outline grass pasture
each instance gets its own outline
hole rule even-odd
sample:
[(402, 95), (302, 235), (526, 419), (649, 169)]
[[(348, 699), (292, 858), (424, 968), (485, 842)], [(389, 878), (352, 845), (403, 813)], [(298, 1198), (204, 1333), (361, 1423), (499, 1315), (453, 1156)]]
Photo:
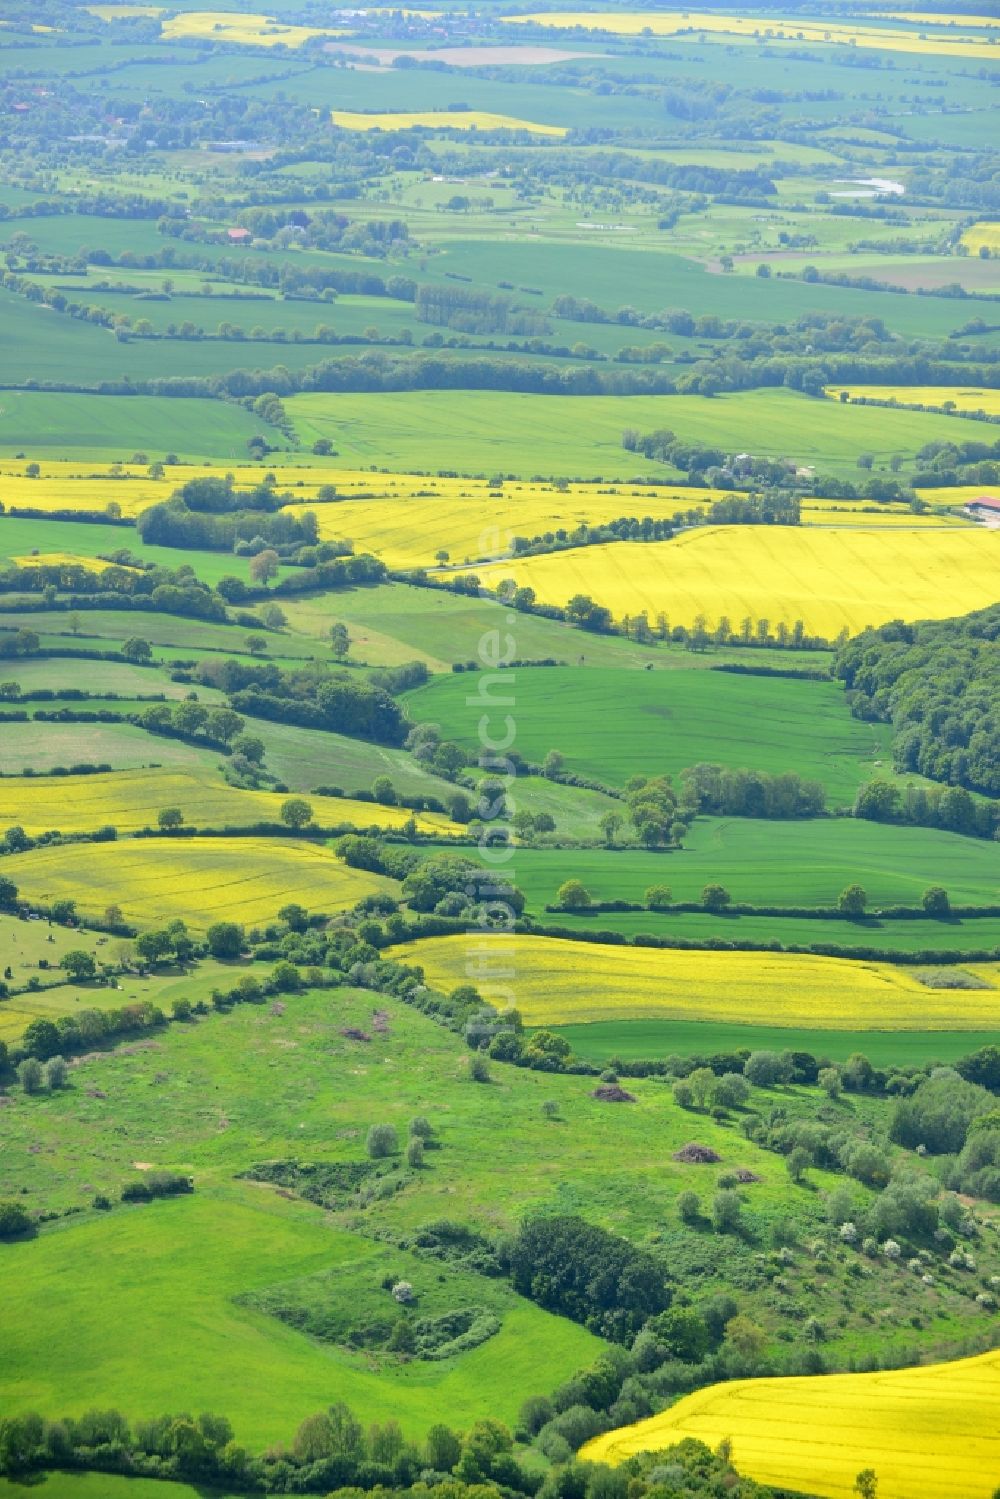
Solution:
[(993, 1416), (1000, 1401), (1000, 1353), (995, 1351), (955, 1362), (870, 1374), (845, 1374), (816, 1378), (738, 1380), (697, 1391), (658, 1416), (592, 1439), (582, 1450), (583, 1459), (614, 1464), (637, 1452), (655, 1450), (690, 1436), (714, 1446), (724, 1437), (731, 1440), (740, 1470), (761, 1481), (834, 1499), (849, 1499), (860, 1468), (872, 1468), (878, 1476), (878, 1493), (886, 1499), (956, 1499), (989, 1499), (1000, 1464), (1000, 1443)]
[[(811, 955), (663, 950), (609, 946), (530, 936), (492, 939), (495, 951), (474, 970), (501, 974), (499, 981), (483, 977), (476, 981), (485, 998), (515, 1003), (528, 1026), (556, 1026), (615, 1020), (676, 1020), (816, 1030), (986, 1030), (1000, 1022), (1000, 990), (930, 990), (904, 968)], [(472, 955), (467, 937), (448, 936), (401, 945), (391, 950), (399, 960), (423, 967), (428, 984), (446, 991), (465, 981)]]
[[(319, 1344), (265, 1313), (235, 1305), (234, 1297), (300, 1276), (345, 1269), (356, 1273), (372, 1255), (372, 1245), (352, 1235), (333, 1231), (316, 1210), (243, 1183), (220, 1194), (157, 1204), (153, 1211), (124, 1210), (110, 1217), (97, 1215), (73, 1229), (12, 1250), (21, 1267), (22, 1287), (9, 1306), (5, 1363), (5, 1405), (79, 1412), (96, 1402), (128, 1408), (137, 1417), (175, 1408), (179, 1398), (202, 1409), (225, 1405), (238, 1436), (255, 1447), (289, 1437), (304, 1416), (344, 1397), (365, 1421), (396, 1416), (409, 1434), (422, 1435), (444, 1401), (464, 1423), (494, 1411), (505, 1369), (507, 1396), (499, 1395), (499, 1411), (511, 1421), (517, 1412), (518, 1394), (533, 1377), (563, 1378), (601, 1348), (583, 1329), (522, 1302), (512, 1308), (499, 1335), (462, 1358), (384, 1370), (367, 1367), (364, 1357)], [(80, 1298), (74, 1318), (75, 1334), (69, 1347), (54, 1342), (49, 1360), (39, 1361), (29, 1313), (32, 1298), (70, 1278), (81, 1254), (108, 1262), (108, 1277), (122, 1321), (115, 1360), (106, 1359), (106, 1316), (97, 1300)], [(45, 1318), (54, 1334), (66, 1309), (60, 1298), (52, 1298)], [(234, 1358), (245, 1371), (238, 1381), (228, 1381)], [(155, 1360), (142, 1354), (155, 1345)]]
[(895, 619), (942, 618), (985, 606), (995, 601), (1000, 535), (975, 529), (894, 528), (884, 533), (873, 529), (702, 527), (665, 542), (606, 544), (476, 568), (487, 587), (512, 576), (519, 586), (531, 586), (542, 603), (564, 606), (574, 594), (585, 593), (610, 609), (616, 619), (646, 611), (650, 619), (667, 610), (671, 624), (691, 627), (700, 616), (711, 630), (724, 615), (735, 628), (743, 618), (790, 626), (802, 619), (808, 632), (833, 640), (842, 629), (852, 633)]
[[(30, 720), (26, 722), (4, 723), (0, 741), (0, 776), (20, 776), (26, 771), (41, 773), (78, 764), (106, 764), (121, 770), (149, 767), (206, 768), (218, 763), (218, 754), (178, 740), (155, 736), (128, 723), (58, 723)], [(45, 797), (49, 786), (49, 780), (39, 782), (38, 796)]]
[[(623, 677), (609, 669), (527, 668), (505, 673), (503, 693), (493, 688), (494, 703), (500, 695), (513, 699), (513, 706), (494, 707), (495, 715), (513, 711), (517, 727), (516, 748), (536, 764), (553, 748), (565, 754), (568, 769), (620, 787), (632, 774), (674, 773), (701, 760), (776, 773), (791, 770), (824, 783), (831, 806), (852, 801), (857, 786), (877, 774), (892, 773), (887, 726), (862, 723), (849, 715), (839, 684), (699, 671), (644, 672)], [(406, 695), (412, 720), (439, 724), (445, 736), (474, 749), (483, 707), (476, 678), (448, 675)], [(590, 648), (586, 635), (578, 637), (582, 654)]]
[[(0, 825), (18, 824), (33, 836), (52, 827), (64, 832), (90, 831), (109, 824), (126, 833), (156, 825), (157, 812), (164, 807), (180, 807), (188, 827), (249, 826), (259, 822), (280, 822), (280, 809), (286, 798), (284, 793), (242, 790), (228, 786), (217, 776), (165, 770), (138, 770), (53, 778), (40, 787), (37, 779), (8, 777), (0, 778)], [(401, 827), (412, 814), (405, 809), (340, 798), (320, 798), (311, 803), (315, 817), (322, 823), (393, 829)], [(459, 826), (438, 813), (412, 813), (420, 832), (449, 835), (460, 831)]]
[(294, 901), (309, 909), (332, 912), (347, 909), (368, 893), (394, 887), (382, 877), (346, 868), (330, 851), (311, 843), (253, 838), (195, 838), (96, 844), (72, 844), (33, 850), (10, 859), (5, 867), (26, 901), (47, 904), (62, 898), (75, 898), (81, 911), (99, 914), (109, 905), (118, 904), (127, 920), (143, 927), (179, 916), (199, 931), (220, 920), (252, 925), (273, 919), (281, 907)]

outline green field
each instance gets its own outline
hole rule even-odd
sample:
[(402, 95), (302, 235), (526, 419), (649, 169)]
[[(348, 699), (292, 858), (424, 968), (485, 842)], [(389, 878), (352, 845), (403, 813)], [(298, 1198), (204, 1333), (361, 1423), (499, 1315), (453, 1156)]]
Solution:
[(979, 440), (981, 428), (970, 420), (908, 411), (844, 407), (784, 390), (743, 392), (711, 399), (699, 396), (536, 396), (504, 392), (433, 392), (293, 396), (286, 405), (300, 439), (306, 445), (319, 438), (331, 439), (345, 462), (360, 467), (373, 463), (394, 470), (434, 471), (448, 468), (472, 474), (511, 473), (590, 478), (659, 472), (671, 476), (669, 468), (621, 449), (621, 433), (626, 426), (645, 431), (667, 426), (683, 439), (738, 452), (749, 447), (756, 453), (817, 466), (823, 472), (854, 472), (858, 455), (868, 450), (884, 461), (894, 454), (910, 459), (927, 441)]
[[(537, 764), (554, 748), (566, 756), (566, 769), (620, 787), (632, 774), (674, 774), (700, 760), (776, 773), (791, 771), (823, 782), (831, 806), (850, 803), (857, 787), (890, 765), (887, 727), (851, 719), (838, 684), (701, 672), (649, 672), (624, 678), (604, 669), (589, 670), (525, 668), (505, 674), (491, 697), (511, 699), (513, 706), (501, 706), (500, 716), (510, 712), (517, 724), (516, 749)], [(407, 696), (411, 719), (439, 723), (445, 736), (472, 748), (482, 710), (476, 678), (450, 677), (437, 679)], [(584, 652), (590, 642), (583, 634), (577, 636)]]
[[(707, 882), (723, 883), (736, 903), (797, 906), (834, 906), (843, 887), (860, 882), (868, 894), (871, 909), (889, 905), (918, 905), (928, 885), (944, 885), (954, 905), (1000, 905), (1000, 849), (995, 843), (931, 829), (888, 826), (862, 820), (836, 819), (782, 822), (700, 816), (694, 822), (678, 850), (654, 853), (635, 850), (579, 850), (573, 854), (573, 872), (597, 902), (619, 899), (641, 902), (649, 885), (667, 884), (678, 902), (697, 901)], [(516, 857), (517, 879), (535, 913), (555, 900), (558, 887), (566, 877), (566, 858), (558, 850), (520, 849)], [(518, 783), (511, 794), (517, 799)]]
[(704, 1022), (637, 1020), (602, 1022), (554, 1028), (581, 1058), (602, 1062), (614, 1057), (624, 1061), (658, 1059), (674, 1054), (705, 1056), (747, 1049), (805, 1050), (816, 1056), (842, 1062), (859, 1051), (878, 1067), (953, 1061), (984, 1045), (992, 1044), (994, 1032), (847, 1032), (736, 1026)]
[[(154, 459), (172, 451), (183, 459), (246, 459), (248, 438), (260, 433), (266, 426), (238, 407), (204, 399), (29, 392), (5, 390), (0, 399), (0, 452), (7, 456), (22, 451), (30, 458), (59, 457), (86, 457), (111, 461), (129, 459), (135, 451), (145, 451)], [(265, 435), (275, 436), (269, 427)]]

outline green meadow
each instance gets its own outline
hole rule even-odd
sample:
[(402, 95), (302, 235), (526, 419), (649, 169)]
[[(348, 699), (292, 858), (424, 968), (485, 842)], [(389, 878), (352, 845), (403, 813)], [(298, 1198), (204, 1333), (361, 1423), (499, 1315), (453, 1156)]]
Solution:
[[(746, 1208), (748, 1232), (762, 1236), (793, 1207), (803, 1224), (821, 1222), (822, 1199), (793, 1186), (771, 1156), (733, 1127), (682, 1111), (659, 1080), (630, 1083), (639, 1106), (615, 1110), (590, 1098), (592, 1080), (497, 1067), (488, 1087), (468, 1081), (462, 1040), (380, 995), (390, 1030), (373, 1045), (345, 1037), (345, 1029), (370, 1024), (373, 995), (341, 989), (302, 994), (281, 1005), (252, 1006), (178, 1025), (148, 1043), (87, 1058), (62, 1094), (18, 1099), (4, 1114), (7, 1143), (0, 1184), (22, 1183), (31, 1205), (85, 1210), (6, 1250), (10, 1266), (0, 1398), (11, 1413), (35, 1407), (72, 1414), (92, 1405), (126, 1407), (134, 1418), (180, 1407), (225, 1409), (239, 1437), (258, 1445), (286, 1437), (307, 1412), (344, 1397), (364, 1420), (395, 1416), (408, 1434), (420, 1435), (447, 1407), (461, 1425), (488, 1414), (511, 1422), (524, 1395), (548, 1388), (599, 1352), (601, 1344), (581, 1327), (491, 1287), (482, 1293), (501, 1313), (501, 1331), (471, 1352), (431, 1364), (358, 1354), (297, 1330), (260, 1307), (312, 1302), (318, 1292), (334, 1319), (379, 1296), (386, 1264), (409, 1270), (430, 1299), (439, 1263), (392, 1252), (392, 1240), (441, 1215), (498, 1229), (530, 1210), (573, 1211), (647, 1241), (661, 1231), (680, 1189), (701, 1183), (704, 1168), (674, 1162), (670, 1155), (696, 1133), (728, 1165), (746, 1167), (760, 1177)], [(391, 1158), (382, 1171), (389, 1192), (349, 1198), (330, 1214), (235, 1176), (257, 1161), (292, 1157), (329, 1162), (363, 1159), (364, 1133), (373, 1121), (393, 1122), (401, 1132), (418, 1111), (430, 1117), (437, 1145), (417, 1172)], [(112, 1194), (138, 1163), (169, 1166), (194, 1175), (194, 1196), (101, 1214), (85, 1211), (97, 1190)], [(954, 1335), (971, 1314), (956, 1292), (933, 1301), (914, 1283), (930, 1336)], [(708, 1243), (720, 1276), (733, 1274), (735, 1245)], [(102, 1265), (102, 1297), (74, 1272), (82, 1258)], [(744, 1301), (776, 1332), (782, 1319), (766, 1309), (766, 1292), (754, 1291)], [(833, 1346), (856, 1347), (865, 1323), (848, 1317)], [(707, 1252), (701, 1231), (683, 1230), (684, 1255)], [(107, 1295), (116, 1307), (115, 1356), (107, 1357)], [(844, 1099), (838, 1106), (845, 1122), (876, 1106)], [(781, 1090), (788, 1103), (808, 1104), (800, 1090)], [(814, 1170), (812, 1184), (825, 1187), (832, 1178)], [(836, 1276), (819, 1304), (839, 1294)], [(454, 1299), (470, 1293), (458, 1275)], [(59, 1336), (68, 1314), (73, 1338)]]
[(513, 715), (517, 728), (516, 749), (536, 764), (553, 748), (565, 756), (566, 769), (621, 787), (631, 774), (673, 774), (700, 761), (776, 773), (791, 771), (824, 784), (830, 806), (848, 804), (859, 785), (891, 766), (888, 729), (882, 724), (864, 724), (849, 715), (841, 686), (830, 682), (744, 676), (698, 671), (649, 672), (623, 677), (604, 669), (526, 668), (505, 673), (498, 687), (488, 677), (442, 676), (406, 696), (412, 719), (438, 723), (446, 736), (472, 749), (484, 703), (500, 704), (493, 713)]

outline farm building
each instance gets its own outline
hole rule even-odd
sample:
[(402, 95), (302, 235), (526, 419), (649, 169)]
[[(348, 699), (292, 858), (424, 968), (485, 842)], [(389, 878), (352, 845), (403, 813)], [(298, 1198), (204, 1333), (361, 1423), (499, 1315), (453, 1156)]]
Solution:
[(965, 512), (970, 518), (981, 521), (988, 526), (1000, 528), (1000, 498), (982, 495), (965, 502), (964, 508)]

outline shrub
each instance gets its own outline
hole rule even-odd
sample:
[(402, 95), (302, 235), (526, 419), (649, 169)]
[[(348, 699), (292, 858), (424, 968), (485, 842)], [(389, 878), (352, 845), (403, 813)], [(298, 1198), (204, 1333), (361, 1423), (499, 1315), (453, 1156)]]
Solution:
[(33, 1094), (41, 1091), (44, 1084), (44, 1078), (42, 1065), (35, 1057), (29, 1057), (19, 1063), (16, 1070), (18, 1079), (25, 1094)]
[(468, 1075), (471, 1080), (478, 1083), (488, 1083), (492, 1080), (488, 1059), (480, 1053), (475, 1053), (468, 1060)]
[(63, 1057), (57, 1055), (49, 1059), (44, 1068), (44, 1085), (50, 1091), (56, 1091), (62, 1089), (66, 1083), (68, 1072), (68, 1067)]
[(682, 1222), (689, 1225), (699, 1222), (701, 1215), (700, 1199), (693, 1190), (687, 1190), (680, 1193), (677, 1199), (677, 1212)]
[(384, 1158), (398, 1153), (399, 1147), (397, 1132), (393, 1124), (381, 1123), (372, 1126), (369, 1130), (366, 1141), (366, 1149), (369, 1156), (373, 1159)]
[(26, 1208), (20, 1203), (13, 1201), (1, 1201), (0, 1206), (0, 1239), (7, 1239), (16, 1237), (27, 1232), (32, 1226), (32, 1220)]
[(712, 1222), (717, 1233), (736, 1232), (740, 1226), (742, 1203), (739, 1195), (735, 1190), (721, 1189), (714, 1194), (712, 1201)]
[(406, 1163), (412, 1168), (421, 1168), (424, 1163), (424, 1144), (421, 1138), (416, 1136), (411, 1136), (406, 1146)]

